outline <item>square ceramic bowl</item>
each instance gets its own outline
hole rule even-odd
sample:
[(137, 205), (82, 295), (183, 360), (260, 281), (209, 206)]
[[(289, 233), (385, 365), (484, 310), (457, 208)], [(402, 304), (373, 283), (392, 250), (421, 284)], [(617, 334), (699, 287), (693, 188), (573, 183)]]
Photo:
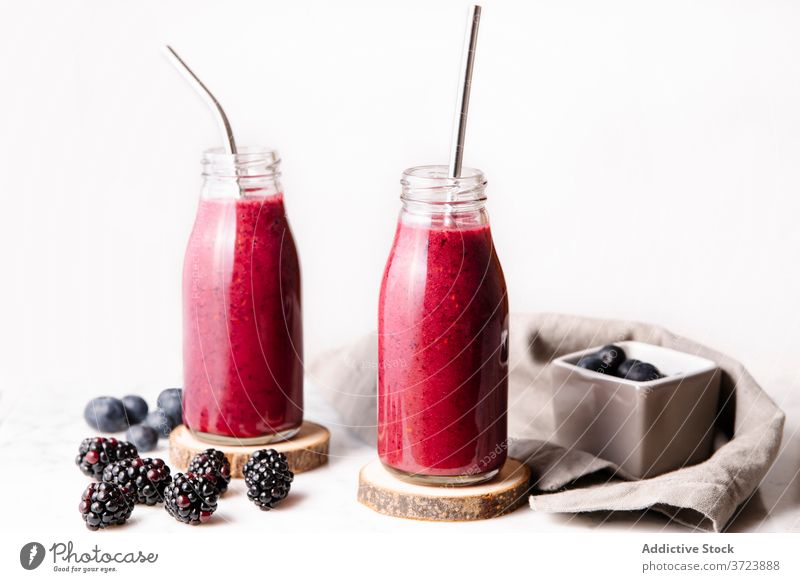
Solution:
[(576, 352), (557, 358), (551, 364), (555, 430), (551, 440), (562, 446), (578, 448), (615, 463), (621, 475), (631, 478), (647, 478), (700, 462), (708, 458), (712, 452), (720, 386), (720, 373), (716, 364), (704, 358), (663, 347), (635, 341), (625, 341), (614, 344), (623, 348), (629, 357), (653, 364), (664, 374), (663, 378), (645, 382), (636, 382), (584, 369), (576, 365), (580, 358), (598, 350), (601, 346)]

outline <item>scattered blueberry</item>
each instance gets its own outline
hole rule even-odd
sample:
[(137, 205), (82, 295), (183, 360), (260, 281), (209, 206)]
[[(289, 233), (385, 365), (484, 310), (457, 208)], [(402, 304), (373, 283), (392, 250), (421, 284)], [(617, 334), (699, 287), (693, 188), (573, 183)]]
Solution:
[(89, 426), (101, 432), (119, 432), (124, 430), (129, 426), (123, 402), (116, 398), (107, 396), (101, 396), (93, 399), (88, 402), (84, 410), (84, 418)]
[[(644, 362), (634, 361), (634, 363), (628, 366), (624, 376), (626, 379), (638, 382), (645, 382), (661, 378), (662, 376), (658, 369), (651, 364)], [(632, 360), (628, 360), (627, 359), (626, 364)]]
[(620, 347), (616, 345), (611, 344), (605, 346), (598, 351), (595, 355), (598, 358), (605, 364), (608, 369), (612, 370), (616, 370), (621, 363), (626, 360), (627, 356), (624, 350)]
[(128, 420), (131, 425), (135, 425), (141, 423), (146, 418), (148, 411), (148, 406), (146, 401), (142, 397), (135, 395), (127, 395), (122, 398), (122, 402), (126, 412)]
[(126, 433), (126, 440), (134, 444), (138, 450), (138, 451), (143, 452), (154, 450), (156, 448), (159, 436), (158, 432), (151, 427), (143, 424), (131, 426)]
[(183, 422), (182, 417), (182, 389), (178, 388), (172, 388), (162, 391), (159, 395), (157, 401), (157, 406), (169, 415), (173, 422), (173, 426), (177, 426)]
[(162, 409), (158, 408), (150, 412), (147, 416), (143, 424), (155, 430), (159, 437), (163, 438), (167, 438), (174, 427), (175, 426), (171, 417), (165, 413)]
[(607, 371), (607, 367), (601, 359), (593, 355), (583, 356), (577, 363), (577, 366), (583, 368), (596, 372), (605, 374)]

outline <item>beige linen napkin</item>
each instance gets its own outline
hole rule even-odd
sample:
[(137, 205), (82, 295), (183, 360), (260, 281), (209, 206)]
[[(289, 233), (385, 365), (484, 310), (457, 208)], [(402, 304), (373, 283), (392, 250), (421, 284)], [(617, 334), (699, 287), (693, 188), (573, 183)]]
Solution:
[[(533, 510), (545, 512), (567, 512), (612, 511), (652, 509), (686, 525), (706, 530), (721, 531), (739, 505), (754, 492), (777, 455), (783, 431), (784, 415), (739, 362), (655, 325), (550, 314), (512, 315), (510, 329), (509, 434), (511, 456), (524, 460), (533, 470), (535, 485), (529, 501)], [(707, 461), (645, 480), (629, 481), (609, 477), (615, 468), (613, 464), (581, 451), (564, 449), (547, 442), (554, 429), (547, 364), (555, 357), (589, 347), (626, 340), (642, 341), (701, 356), (716, 362), (723, 371), (717, 427), (718, 448)], [(312, 366), (310, 371), (315, 382), (325, 393), (348, 427), (371, 445), (375, 443), (376, 394), (376, 335), (370, 334), (352, 345), (323, 355)], [(579, 479), (605, 470), (592, 485), (581, 486)]]

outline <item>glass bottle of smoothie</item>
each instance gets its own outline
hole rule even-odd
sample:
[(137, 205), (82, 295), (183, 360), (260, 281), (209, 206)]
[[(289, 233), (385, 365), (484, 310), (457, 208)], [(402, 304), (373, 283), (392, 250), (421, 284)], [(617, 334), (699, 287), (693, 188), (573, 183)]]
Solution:
[(302, 336), (300, 270), (297, 251), (287, 220), (280, 178), (280, 159), (276, 151), (257, 148), (242, 148), (234, 155), (211, 149), (203, 157), (203, 184), (196, 219), (186, 251), (183, 274), (184, 423), (199, 438), (213, 443), (258, 444), (289, 438), (299, 430), (303, 415)]
[(402, 207), (394, 241), (383, 278), (379, 306), (378, 391), (378, 450), (383, 465), (398, 477), (427, 484), (464, 485), (486, 481), (496, 475), (506, 460), (507, 441), (508, 305), (504, 276), (493, 243), (485, 202), (486, 180), (480, 171), (464, 167), (459, 178), (450, 178), (446, 166), (426, 166), (407, 169), (402, 178)]

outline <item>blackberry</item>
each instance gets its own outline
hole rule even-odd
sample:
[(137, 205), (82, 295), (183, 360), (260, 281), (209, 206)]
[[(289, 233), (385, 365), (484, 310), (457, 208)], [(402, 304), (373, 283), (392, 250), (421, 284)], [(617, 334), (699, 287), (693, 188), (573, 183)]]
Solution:
[(262, 449), (253, 453), (245, 465), (243, 471), (248, 490), (247, 495), (260, 509), (267, 511), (273, 508), (288, 495), (293, 479), (293, 472), (289, 470), (286, 456), (272, 449)]
[(274, 449), (261, 449), (253, 452), (248, 459), (242, 470), (243, 476), (246, 476), (256, 465), (262, 461), (277, 462), (281, 461), (287, 464), (287, 469), (288, 467), (287, 458), (285, 454), (279, 452)]
[(79, 506), (79, 510), (88, 529), (93, 530), (101, 529), (113, 525), (122, 525), (131, 515), (134, 505), (134, 500), (129, 490), (112, 483), (91, 483), (84, 492)]
[(136, 502), (152, 505), (164, 500), (164, 490), (171, 481), (170, 469), (161, 459), (141, 458), (125, 459), (112, 464), (106, 467), (102, 477), (103, 481), (115, 484), (128, 489), (134, 497)]
[(172, 482), (164, 489), (164, 501), (167, 512), (176, 519), (184, 523), (195, 525), (208, 521), (217, 507), (219, 492), (216, 482), (218, 478), (212, 473), (202, 476), (191, 473), (177, 473)]
[(194, 456), (188, 467), (187, 472), (193, 473), (197, 475), (205, 475), (209, 473), (213, 473), (217, 479), (217, 485), (220, 494), (224, 493), (227, 489), (231, 479), (231, 470), (229, 461), (221, 451), (210, 448)]
[(119, 441), (115, 438), (91, 437), (83, 440), (79, 447), (79, 453), (74, 461), (85, 475), (101, 480), (103, 472), (108, 465), (122, 459), (130, 459), (138, 457), (138, 451), (134, 445), (126, 441)]

